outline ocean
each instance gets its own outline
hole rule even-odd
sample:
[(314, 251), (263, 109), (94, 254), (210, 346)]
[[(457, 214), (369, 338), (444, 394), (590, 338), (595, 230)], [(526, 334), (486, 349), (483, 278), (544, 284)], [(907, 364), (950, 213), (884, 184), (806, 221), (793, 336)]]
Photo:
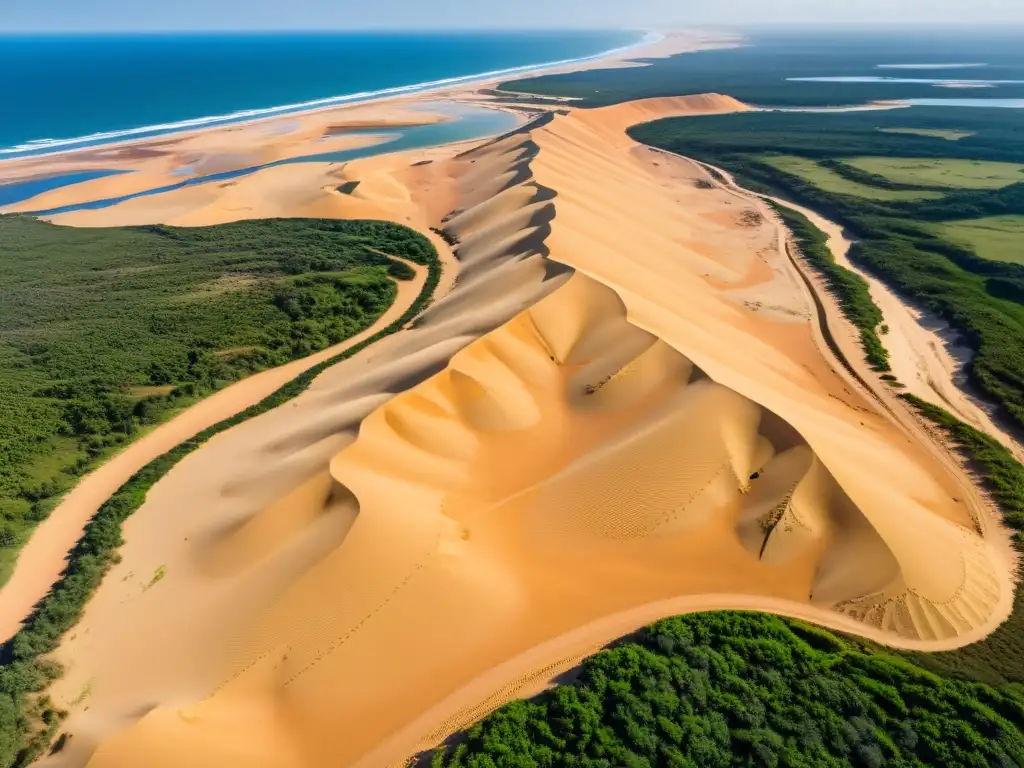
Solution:
[(606, 52), (635, 45), (647, 37), (643, 31), (594, 31), (414, 33), (278, 33), (15, 36), (0, 36), (0, 70), (9, 76), (0, 79), (0, 159), (42, 153), (106, 142), (154, 136), (180, 130), (297, 111), (410, 90), (491, 73), (515, 72), (549, 63), (590, 58)]

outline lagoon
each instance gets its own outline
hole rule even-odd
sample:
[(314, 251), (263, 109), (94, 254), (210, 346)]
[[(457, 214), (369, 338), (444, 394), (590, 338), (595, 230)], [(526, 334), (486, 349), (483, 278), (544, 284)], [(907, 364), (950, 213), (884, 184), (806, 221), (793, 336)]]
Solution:
[(81, 210), (95, 210), (109, 207), (132, 199), (160, 194), (191, 186), (239, 178), (263, 169), (287, 164), (307, 162), (345, 162), (379, 155), (483, 138), (504, 133), (515, 128), (519, 121), (516, 115), (497, 109), (446, 102), (433, 102), (422, 105), (424, 109), (443, 112), (452, 118), (444, 122), (417, 126), (351, 131), (346, 135), (355, 136), (363, 135), (384, 136), (381, 142), (369, 146), (311, 154), (192, 178), (176, 183), (121, 196), (91, 201), (32, 212), (35, 216), (49, 216)]

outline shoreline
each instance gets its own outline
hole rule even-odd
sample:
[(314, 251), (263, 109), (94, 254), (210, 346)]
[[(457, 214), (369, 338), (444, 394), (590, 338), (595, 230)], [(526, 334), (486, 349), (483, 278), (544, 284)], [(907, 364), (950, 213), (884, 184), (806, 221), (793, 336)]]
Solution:
[[(449, 121), (442, 102), (495, 110), (528, 119), (533, 113), (488, 92), (510, 76), (489, 74), (486, 79), (338, 105), (315, 108), (298, 113), (272, 115), (223, 125), (205, 126), (162, 135), (80, 147), (29, 156), (0, 159), (0, 185), (17, 184), (27, 178), (46, 178), (88, 170), (110, 170), (131, 171), (110, 178), (58, 186), (53, 190), (0, 207), (4, 213), (50, 211), (98, 200), (131, 196), (211, 173), (265, 165), (307, 154), (319, 139), (331, 139), (330, 151), (346, 150), (367, 138), (354, 128), (374, 124), (377, 142), (394, 128)], [(584, 61), (540, 66), (530, 71), (548, 74), (584, 71), (589, 69), (646, 66), (642, 60), (737, 45), (740, 38), (730, 34), (696, 29), (692, 30), (665, 30), (631, 47), (613, 50)]]
[[(600, 52), (591, 56), (545, 62), (389, 88), (371, 92), (336, 95), (306, 102), (243, 111), (230, 114), (190, 118), (173, 123), (124, 129), (66, 139), (37, 139), (9, 148), (0, 148), (0, 168), (12, 162), (59, 158), (78, 152), (119, 148), (168, 137), (181, 138), (213, 130), (257, 124), (283, 118), (294, 118), (351, 106), (361, 106), (434, 93), (439, 94), (469, 86), (477, 86), (506, 79), (511, 76), (528, 76), (576, 70), (575, 66), (594, 64), (654, 47), (666, 40), (666, 34), (648, 28), (640, 40), (632, 44)], [(47, 152), (41, 145), (37, 152), (30, 143), (60, 142), (60, 147)]]

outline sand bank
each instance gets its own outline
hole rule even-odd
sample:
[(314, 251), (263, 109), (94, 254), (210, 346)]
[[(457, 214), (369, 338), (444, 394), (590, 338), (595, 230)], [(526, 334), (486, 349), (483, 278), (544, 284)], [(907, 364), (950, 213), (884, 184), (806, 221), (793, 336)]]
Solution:
[[(445, 119), (443, 115), (421, 111), (422, 104), (453, 98), (464, 99), (508, 79), (509, 75), (485, 77), (452, 85), (444, 85), (408, 94), (393, 95), (357, 102), (198, 128), (146, 138), (84, 147), (49, 154), (0, 160), (0, 183), (30, 177), (97, 168), (136, 170), (149, 174), (175, 171), (181, 178), (196, 173), (210, 157), (220, 169), (244, 167), (309, 153), (310, 141), (343, 137), (352, 131), (420, 125)], [(611, 52), (604, 56), (562, 64), (544, 65), (517, 73), (516, 77), (581, 71), (586, 69), (644, 65), (634, 60), (739, 45), (739, 35), (697, 30), (663, 30), (646, 42)], [(17, 210), (45, 210), (49, 205), (19, 206)], [(341, 149), (359, 144), (330, 144), (331, 148)], [(75, 200), (96, 199), (83, 194)]]
[[(159, 483), (127, 526), (122, 555), (57, 655), (69, 668), (52, 695), (73, 711), (65, 726), (76, 738), (48, 766), (378, 766), (394, 764), (622, 633), (666, 613), (732, 606), (778, 611), (908, 648), (954, 648), (989, 633), (1008, 613), (1013, 589), (1003, 533), (960, 469), (919, 427), (831, 357), (808, 292), (764, 203), (731, 189), (704, 189), (699, 165), (636, 145), (623, 132), (629, 125), (656, 117), (743, 109), (725, 96), (655, 100), (563, 115), (467, 152), (447, 148), (354, 161), (343, 172), (361, 182), (354, 196), (331, 195), (331, 167), (261, 171), (210, 199), (185, 189), (163, 196), (175, 223), (213, 223), (247, 208), (245, 215), (363, 215), (369, 212), (422, 227), (442, 224), (457, 242), (458, 280), (415, 325), (325, 372), (295, 401), (226, 432), (185, 459)], [(74, 213), (76, 224), (142, 220), (138, 200), (100, 212)]]

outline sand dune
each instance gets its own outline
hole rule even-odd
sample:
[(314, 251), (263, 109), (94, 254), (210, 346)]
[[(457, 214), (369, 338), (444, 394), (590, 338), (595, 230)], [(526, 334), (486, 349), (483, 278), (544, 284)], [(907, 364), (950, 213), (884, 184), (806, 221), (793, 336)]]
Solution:
[[(827, 235), (829, 248), (838, 263), (867, 280), (872, 298), (881, 311), (889, 332), (882, 336), (882, 342), (889, 351), (892, 372), (910, 393), (948, 410), (959, 418), (1000, 441), (1020, 460), (1024, 459), (1024, 450), (1015, 436), (996, 422), (993, 407), (971, 393), (964, 369), (972, 354), (970, 349), (963, 346), (947, 323), (908, 304), (880, 280), (851, 261), (848, 252), (852, 244), (841, 227), (812, 210), (788, 201), (748, 192), (738, 186), (727, 170), (714, 168), (722, 183), (709, 175), (708, 181), (750, 199), (760, 197), (799, 211)], [(859, 332), (840, 318), (841, 313), (835, 312), (837, 320), (832, 323), (848, 359), (859, 360)], [(808, 278), (820, 286), (820, 294), (829, 292), (809, 267), (806, 271)], [(878, 386), (877, 391), (885, 392), (888, 387)]]
[[(451, 289), (409, 329), (326, 371), (302, 397), (219, 436), (178, 464), (128, 522), (122, 555), (57, 655), (70, 669), (52, 693), (71, 708), (69, 745), (44, 765), (105, 767), (392, 766), (629, 629), (671, 612), (731, 607), (771, 609), (907, 648), (953, 648), (988, 634), (1007, 614), (1013, 590), (1001, 531), (961, 471), (904, 415), (887, 407), (829, 356), (803, 284), (786, 254), (775, 223), (758, 201), (721, 189), (700, 189), (698, 165), (636, 146), (622, 131), (640, 119), (738, 109), (728, 97), (709, 95), (570, 112), (470, 151), (394, 156), (350, 164), (343, 171), (374, 179), (364, 199), (335, 196), (324, 182), (335, 171), (322, 165), (285, 178), (265, 171), (209, 200), (183, 190), (166, 201), (179, 222), (223, 221), (243, 200), (252, 216), (294, 211), (343, 216), (372, 209), (419, 226), (441, 224), (457, 242), (458, 276)], [(105, 222), (141, 215), (131, 204), (101, 212)]]

